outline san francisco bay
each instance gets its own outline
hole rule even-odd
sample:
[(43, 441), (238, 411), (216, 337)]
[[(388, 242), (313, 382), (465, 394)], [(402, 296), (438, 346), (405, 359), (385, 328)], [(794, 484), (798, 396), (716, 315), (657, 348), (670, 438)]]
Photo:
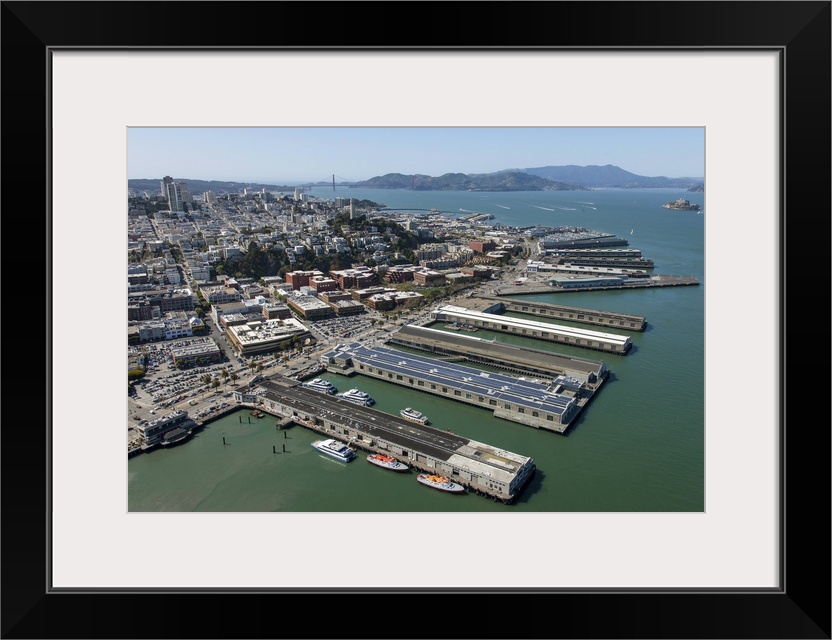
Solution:
[(321, 456), (309, 446), (320, 436), (299, 425), (280, 431), (271, 417), (257, 419), (244, 410), (212, 422), (182, 446), (148, 452), (127, 460), (129, 511), (232, 512), (696, 512), (704, 511), (705, 367), (704, 317), (705, 281), (704, 213), (661, 208), (667, 202), (682, 197), (704, 208), (704, 194), (667, 189), (621, 189), (538, 192), (435, 192), (316, 188), (311, 193), (322, 198), (347, 197), (372, 200), (394, 210), (438, 210), (451, 217), (473, 212), (492, 214), (489, 224), (523, 227), (577, 226), (622, 237), (655, 263), (653, 274), (695, 276), (702, 286), (542, 294), (527, 297), (531, 300), (645, 316), (647, 331), (628, 333), (635, 347), (625, 356), (605, 354), (479, 330), (473, 335), (606, 362), (612, 376), (564, 436), (499, 419), (487, 411), (361, 376), (322, 375), (342, 391), (355, 386), (375, 397), (375, 409), (395, 414), (408, 405), (430, 416), (432, 426), (534, 458), (538, 472), (514, 505), (504, 505), (473, 494), (448, 495), (418, 485), (413, 474), (395, 474), (358, 460), (346, 465)]

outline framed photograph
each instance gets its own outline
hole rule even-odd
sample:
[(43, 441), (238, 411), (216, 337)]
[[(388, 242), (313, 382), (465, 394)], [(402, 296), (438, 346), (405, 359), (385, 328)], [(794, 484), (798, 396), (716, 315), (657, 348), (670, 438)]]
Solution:
[[(803, 419), (803, 407), (816, 406), (812, 360), (796, 355), (796, 332), (813, 270), (801, 261), (829, 251), (830, 2), (489, 3), (471, 4), (405, 3), (408, 17), (394, 35), (364, 36), (380, 5), (356, 3), (2, 3), (4, 113), (7, 220), (44, 221), (47, 290), (45, 384), (33, 383), (16, 355), (7, 380), (7, 413), (22, 397), (34, 399), (4, 429), (3, 578), (2, 626), (3, 637), (351, 637), (338, 620), (318, 620), (310, 606), (347, 611), (360, 636), (762, 638), (830, 638), (828, 420)], [(691, 508), (483, 512), (302, 512), (130, 508), (123, 433), (124, 380), (111, 374), (124, 366), (123, 297), (125, 210), (131, 130), (277, 128), (623, 128), (686, 128), (704, 132), (705, 185), (703, 501)], [(427, 630), (424, 605), (452, 596), (469, 598), (473, 606), (439, 632)], [(16, 256), (31, 233), (27, 226), (6, 233), (9, 255)], [(677, 485), (665, 470), (654, 484), (657, 505)], [(184, 142), (202, 157), (223, 155), (223, 147)], [(173, 602), (182, 616), (172, 628), (160, 612)], [(347, 603), (371, 610), (363, 622)], [(801, 262), (786, 270), (787, 247)], [(480, 611), (483, 601), (504, 611)]]

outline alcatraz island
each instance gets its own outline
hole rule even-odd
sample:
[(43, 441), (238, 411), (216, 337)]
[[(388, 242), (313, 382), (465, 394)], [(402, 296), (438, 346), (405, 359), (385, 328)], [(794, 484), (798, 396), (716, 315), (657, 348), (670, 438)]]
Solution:
[(698, 204), (692, 203), (685, 199), (677, 199), (677, 200), (661, 205), (666, 209), (682, 211), (697, 211), (701, 208)]

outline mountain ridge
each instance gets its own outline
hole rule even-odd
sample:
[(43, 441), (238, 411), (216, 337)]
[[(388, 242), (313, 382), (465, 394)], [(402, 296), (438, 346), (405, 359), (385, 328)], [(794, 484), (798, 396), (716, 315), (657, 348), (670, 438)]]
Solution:
[[(682, 188), (691, 191), (704, 191), (704, 177), (671, 178), (664, 176), (641, 176), (607, 163), (607, 165), (552, 165), (519, 169), (513, 168), (490, 173), (470, 174), (456, 172), (434, 177), (424, 174), (389, 173), (352, 183), (338, 183), (342, 186), (363, 188), (444, 191), (512, 191), (585, 190), (596, 188)], [(240, 192), (244, 189), (289, 192), (296, 187), (327, 186), (324, 182), (301, 182), (291, 185), (280, 185), (256, 182), (239, 182), (177, 178), (176, 181), (185, 182), (193, 195), (212, 190), (218, 194)], [(135, 190), (161, 193), (160, 179), (128, 179), (128, 187)]]
[(556, 190), (586, 190), (582, 186), (551, 180), (520, 171), (507, 170), (505, 171), (483, 174), (447, 173), (437, 177), (433, 177), (422, 174), (413, 174), (389, 173), (355, 183), (350, 186), (362, 188), (401, 189), (411, 189), (417, 191), (533, 191)]
[(691, 188), (704, 183), (704, 177), (687, 177), (671, 178), (664, 176), (641, 176), (625, 170), (615, 165), (553, 165), (525, 168), (517, 170), (551, 180), (565, 181), (588, 187), (627, 188)]

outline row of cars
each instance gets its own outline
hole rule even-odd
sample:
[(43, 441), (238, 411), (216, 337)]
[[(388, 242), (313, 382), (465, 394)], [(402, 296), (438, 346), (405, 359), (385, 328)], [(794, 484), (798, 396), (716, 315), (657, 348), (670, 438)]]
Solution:
[(210, 405), (202, 409), (193, 415), (193, 419), (199, 420), (203, 419), (207, 417), (211, 414), (222, 410), (232, 405), (231, 403), (224, 401), (214, 404), (215, 400), (212, 400)]

